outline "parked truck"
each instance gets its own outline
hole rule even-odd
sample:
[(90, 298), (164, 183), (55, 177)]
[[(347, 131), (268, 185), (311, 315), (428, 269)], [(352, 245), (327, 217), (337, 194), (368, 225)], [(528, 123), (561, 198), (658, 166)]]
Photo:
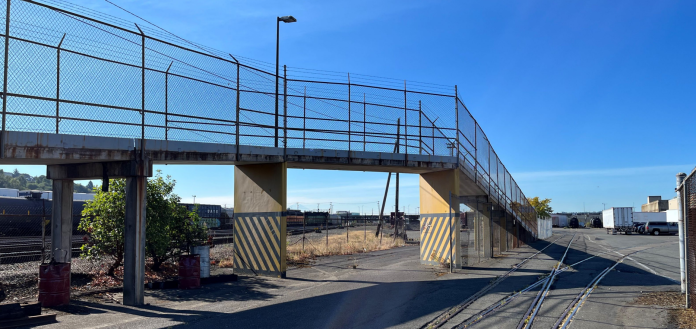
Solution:
[(633, 222), (647, 223), (648, 222), (666, 222), (667, 220), (667, 213), (665, 212), (634, 212), (633, 215)]
[(678, 234), (678, 227), (677, 223), (673, 222), (651, 222), (653, 221), (645, 223), (645, 231), (644, 229), (645, 234), (661, 235), (674, 234)]
[(602, 216), (603, 221), (603, 225), (607, 230), (607, 234), (616, 234), (620, 232), (623, 232), (628, 235), (632, 233), (633, 227), (633, 207), (613, 207), (603, 211)]

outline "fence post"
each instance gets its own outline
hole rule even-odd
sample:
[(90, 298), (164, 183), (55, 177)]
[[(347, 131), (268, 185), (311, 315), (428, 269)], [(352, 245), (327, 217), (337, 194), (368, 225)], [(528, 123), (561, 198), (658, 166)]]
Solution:
[(5, 158), (5, 153), (4, 146), (5, 142), (6, 120), (6, 111), (8, 98), (7, 94), (8, 76), (9, 36), (10, 32), (10, 12), (11, 0), (7, 0), (6, 7), (5, 37), (4, 61), (3, 94), (2, 122), (2, 136), (0, 136), (2, 139), (2, 145), (0, 145), (0, 158)]
[(366, 95), (364, 92), (363, 103), (363, 150), (365, 153), (366, 149), (366, 123), (367, 125), (366, 118)]
[(459, 114), (458, 116), (459, 111), (458, 102), (459, 104), (457, 85), (455, 85), (455, 106), (456, 126), (456, 130), (455, 128), (456, 136), (457, 157), (457, 163), (459, 166), (459, 158), (460, 158), (459, 154), (460, 150), (459, 131)]
[(677, 212), (679, 243), (680, 274), (680, 278), (681, 290), (682, 293), (687, 293), (686, 288), (685, 250), (684, 237), (685, 237), (684, 224), (684, 215), (682, 205), (683, 204), (682, 197), (684, 193), (682, 185), (686, 177), (686, 173), (679, 173), (675, 176), (677, 177), (676, 183), (677, 187), (677, 198), (678, 206)]
[(408, 134), (407, 129), (408, 125), (407, 120), (407, 91), (406, 82), (404, 79), (404, 125), (405, 131), (404, 135), (405, 145), (405, 163), (407, 166), (408, 158)]
[(229, 54), (233, 58), (236, 63), (236, 113), (235, 120), (236, 132), (235, 136), (236, 154), (236, 160), (239, 160), (239, 150), (240, 130), (240, 126), (239, 121), (241, 104), (240, 106), (240, 66), (239, 62), (233, 55)]
[(145, 40), (146, 38), (144, 33), (137, 24), (135, 24), (140, 32), (141, 36), (141, 54), (142, 58), (141, 67), (141, 142), (140, 140), (141, 148), (140, 152), (141, 156), (140, 160), (144, 159), (145, 133)]
[(56, 60), (57, 58), (56, 73), (57, 73), (56, 78), (56, 134), (59, 134), (59, 120), (60, 122), (59, 115), (60, 93), (60, 54), (62, 43), (66, 35), (65, 32), (59, 43), (57, 47), (57, 55)]
[(306, 86), (304, 87), (303, 102), (303, 148), (306, 148)]
[(351, 134), (352, 130), (351, 123), (351, 90), (350, 73), (347, 74), (348, 82), (348, 157), (350, 160), (351, 154), (350, 155), (351, 150), (351, 144), (352, 138)]
[(168, 140), (168, 128), (169, 130), (168, 123), (168, 74), (173, 63), (173, 60), (168, 67), (165, 73), (165, 140)]
[(419, 154), (422, 154), (422, 115), (421, 100), (419, 100)]
[(284, 121), (283, 119), (284, 141), (283, 145), (284, 151), (284, 160), (287, 154), (287, 146), (288, 142), (287, 137), (287, 68), (285, 64), (283, 67), (284, 71), (284, 75), (283, 80), (284, 84), (283, 97), (283, 115)]
[(452, 220), (453, 222), (452, 213), (452, 194), (450, 190), (449, 192), (449, 202), (448, 206), (449, 210), (449, 218), (450, 222), (448, 226), (448, 232), (449, 230), (448, 239), (449, 244), (450, 264), (450, 273), (454, 272), (453, 271), (453, 267), (454, 257), (452, 253), (453, 251), (453, 243), (452, 238), (454, 231), (453, 233)]

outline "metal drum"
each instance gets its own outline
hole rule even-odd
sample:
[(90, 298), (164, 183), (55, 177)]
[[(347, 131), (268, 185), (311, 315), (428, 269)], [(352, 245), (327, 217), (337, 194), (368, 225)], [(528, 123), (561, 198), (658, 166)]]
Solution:
[(210, 276), (210, 246), (206, 245), (202, 246), (193, 247), (193, 254), (200, 256), (200, 278), (206, 278)]
[(42, 305), (44, 307), (51, 307), (69, 304), (70, 296), (70, 263), (55, 263), (51, 264), (44, 264), (40, 265), (39, 282), (39, 293), (38, 300)]
[(185, 256), (180, 256), (179, 261), (179, 289), (191, 289), (200, 287), (200, 255), (187, 255)]

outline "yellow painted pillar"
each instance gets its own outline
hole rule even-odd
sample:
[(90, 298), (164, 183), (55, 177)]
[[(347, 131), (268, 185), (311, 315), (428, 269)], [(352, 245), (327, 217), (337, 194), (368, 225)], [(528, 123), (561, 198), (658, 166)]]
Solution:
[(235, 166), (234, 181), (234, 272), (244, 274), (254, 274), (284, 278), (286, 274), (286, 250), (287, 244), (286, 233), (287, 163), (272, 163), (270, 164), (261, 164), (239, 165)]
[[(459, 196), (459, 169), (420, 174), (420, 209), (421, 213), (420, 250), (420, 263), (430, 265), (449, 264), (454, 257), (452, 264), (454, 268), (461, 268), (462, 263), (460, 243)], [(450, 191), (452, 203), (450, 216)]]

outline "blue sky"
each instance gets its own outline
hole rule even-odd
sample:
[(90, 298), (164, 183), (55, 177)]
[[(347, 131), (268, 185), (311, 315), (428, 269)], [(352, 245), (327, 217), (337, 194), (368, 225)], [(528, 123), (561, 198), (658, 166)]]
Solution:
[[(379, 1), (120, 1), (115, 2), (180, 36), (228, 52), (271, 63), (275, 60), (275, 16), (294, 15), (299, 22), (281, 26), (281, 62), (290, 66), (365, 74), (457, 86), (460, 94), (502, 160), (526, 195), (552, 198), (554, 210), (573, 211), (598, 210), (605, 206), (640, 206), (649, 194), (673, 197), (676, 172), (689, 172), (696, 164), (696, 153), (689, 151), (688, 142), (696, 139), (696, 131), (685, 124), (696, 122), (696, 63), (696, 2), (690, 1)], [(288, 176), (288, 204), (301, 203), (301, 209), (326, 208), (332, 201), (336, 210), (372, 209), (382, 199), (385, 173), (290, 170)], [(196, 202), (232, 204), (233, 168), (229, 166), (159, 166), (178, 181), (177, 192), (188, 202), (197, 194)], [(401, 203), (413, 212), (418, 205), (418, 178), (414, 175), (402, 175)], [(81, 5), (129, 20), (138, 20), (103, 1), (73, 1)], [(45, 167), (20, 167), (20, 171), (36, 174), (45, 173)], [(16, 166), (0, 166), (9, 171)], [(387, 206), (395, 204), (391, 195)]]

